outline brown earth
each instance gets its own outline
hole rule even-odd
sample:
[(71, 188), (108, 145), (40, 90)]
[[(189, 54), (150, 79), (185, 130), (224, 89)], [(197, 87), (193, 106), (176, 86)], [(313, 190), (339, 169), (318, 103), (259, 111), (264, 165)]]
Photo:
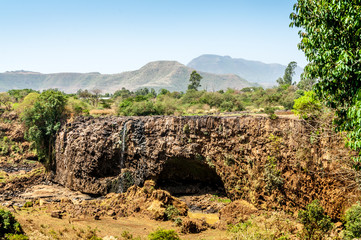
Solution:
[(124, 192), (133, 184), (142, 186), (147, 179), (153, 179), (161, 189), (165, 189), (175, 196), (205, 194), (226, 195), (233, 200), (242, 199), (252, 204), (259, 210), (275, 209), (294, 212), (304, 207), (314, 199), (319, 199), (327, 214), (334, 218), (339, 218), (343, 210), (358, 200), (360, 195), (356, 180), (357, 175), (351, 168), (350, 159), (351, 153), (345, 148), (342, 136), (333, 134), (332, 130), (317, 131), (319, 127), (298, 119), (280, 118), (274, 120), (260, 116), (211, 117), (207, 116), (179, 117), (164, 116), (160, 117), (135, 117), (79, 118), (63, 127), (57, 138), (56, 147), (56, 167), (54, 171), (54, 180), (67, 187), (86, 193), (103, 195), (109, 192)]

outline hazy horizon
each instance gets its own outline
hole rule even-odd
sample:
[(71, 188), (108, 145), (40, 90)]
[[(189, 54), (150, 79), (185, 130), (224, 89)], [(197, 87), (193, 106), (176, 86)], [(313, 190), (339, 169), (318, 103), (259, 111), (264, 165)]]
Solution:
[(289, 28), (289, 16), (295, 1), (282, 0), (273, 2), (262, 0), (250, 1), (207, 1), (203, 0), (193, 1), (169, 1), (163, 0), (147, 1), (143, 0), (127, 1), (71, 1), (51, 2), (42, 0), (28, 1), (5, 1), (0, 3), (0, 24), (2, 31), (0, 42), (0, 72), (22, 70), (46, 73), (69, 72), (99, 72), (103, 74), (109, 74), (135, 70), (150, 62), (162, 60), (177, 61), (185, 65), (198, 56), (205, 54), (212, 54), (256, 61), (286, 65), (291, 61), (296, 61), (301, 68), (308, 64), (303, 53), (297, 49), (298, 37), (298, 29)]

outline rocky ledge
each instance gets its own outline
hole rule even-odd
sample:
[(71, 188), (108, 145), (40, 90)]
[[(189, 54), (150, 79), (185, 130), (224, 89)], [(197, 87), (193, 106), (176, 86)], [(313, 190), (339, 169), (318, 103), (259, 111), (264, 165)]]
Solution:
[(109, 117), (103, 118), (81, 117), (63, 126), (57, 137), (56, 144), (56, 161), (54, 169), (54, 181), (71, 189), (94, 195), (103, 195), (110, 192), (123, 193), (132, 185), (142, 186), (146, 180), (154, 180), (158, 186), (176, 196), (187, 195), (208, 194), (226, 195), (233, 200), (243, 199), (262, 209), (274, 208), (293, 211), (303, 207), (314, 199), (319, 199), (330, 216), (337, 218), (344, 209), (355, 201), (360, 195), (352, 170), (349, 165), (350, 153), (344, 146), (342, 137), (317, 132), (317, 126), (311, 125), (302, 120), (283, 118), (272, 120), (267, 117), (257, 116), (218, 117), (212, 116), (190, 116), (186, 117), (164, 116), (152, 117)]

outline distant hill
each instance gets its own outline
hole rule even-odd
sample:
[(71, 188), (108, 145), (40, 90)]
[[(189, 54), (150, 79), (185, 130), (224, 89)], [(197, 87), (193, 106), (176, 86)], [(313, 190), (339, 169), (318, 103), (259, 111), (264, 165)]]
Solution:
[[(283, 76), (286, 66), (279, 64), (268, 64), (257, 61), (252, 61), (239, 58), (232, 58), (228, 56), (208, 55), (202, 55), (192, 60), (187, 66), (196, 69), (197, 71), (201, 71), (218, 74), (235, 74), (251, 82), (255, 82), (264, 86), (269, 87), (275, 85), (278, 78)], [(303, 69), (297, 66), (295, 75), (294, 80), (298, 82)]]
[[(18, 89), (29, 88), (39, 90), (55, 88), (68, 93), (73, 93), (80, 89), (100, 89), (104, 92), (113, 92), (124, 87), (130, 90), (134, 90), (145, 87), (157, 89), (165, 88), (171, 91), (185, 91), (189, 83), (189, 78), (190, 74), (194, 69), (186, 66), (175, 61), (158, 61), (149, 63), (144, 66), (139, 70), (120, 73), (118, 74), (101, 74), (96, 72), (92, 73), (64, 73), (44, 74), (35, 72), (23, 71), (17, 71), (0, 73), (0, 92), (12, 89)], [(199, 72), (203, 78), (201, 82), (202, 88), (211, 91), (216, 91), (222, 89), (232, 88), (239, 89), (255, 85), (234, 74), (216, 74)]]

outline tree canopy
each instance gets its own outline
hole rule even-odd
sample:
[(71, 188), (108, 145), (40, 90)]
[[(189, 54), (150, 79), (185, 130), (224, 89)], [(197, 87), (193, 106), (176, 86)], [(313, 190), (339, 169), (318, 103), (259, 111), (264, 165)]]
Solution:
[(59, 129), (62, 121), (64, 117), (65, 110), (65, 106), (67, 101), (66, 96), (60, 92), (55, 90), (48, 90), (41, 93), (37, 98), (33, 106), (25, 111), (23, 119), (27, 128), (26, 135), (28, 139), (34, 142), (37, 150), (38, 156), (40, 161), (44, 162), (47, 169), (51, 170), (54, 156), (54, 150), (56, 135), (56, 133)]
[(352, 0), (318, 0), (314, 1), (306, 0), (298, 0), (294, 7), (294, 12), (290, 16), (292, 21), (290, 27), (300, 27), (299, 35), (302, 41), (298, 45), (300, 49), (304, 51), (309, 63), (305, 68), (305, 77), (311, 79), (317, 79), (315, 86), (315, 90), (318, 97), (328, 106), (336, 110), (336, 117), (335, 122), (338, 126), (335, 130), (346, 130), (352, 135), (349, 145), (356, 150), (361, 150), (361, 136), (358, 125), (355, 123), (361, 122), (361, 108), (359, 93), (361, 86), (361, 2)]
[(293, 61), (289, 63), (285, 70), (283, 78), (281, 78), (277, 79), (277, 83), (279, 83), (279, 85), (292, 85), (293, 83), (293, 76), (295, 73), (295, 68), (297, 67), (297, 63)]
[(324, 100), (329, 107), (335, 108), (341, 121), (346, 115), (346, 111), (353, 103), (354, 98), (361, 86), (361, 2), (350, 0), (319, 0), (315, 1), (305, 0), (299, 0), (294, 6), (294, 12), (290, 16), (292, 21), (290, 26), (300, 27), (299, 35), (302, 39), (298, 47), (303, 50), (309, 62), (305, 69), (306, 75), (305, 77), (313, 79), (319, 79), (315, 87), (316, 92), (320, 98)]
[(190, 76), (189, 82), (191, 83), (188, 86), (188, 90), (189, 90), (193, 89), (197, 91), (200, 86), (200, 82), (203, 77), (195, 71), (193, 71)]

